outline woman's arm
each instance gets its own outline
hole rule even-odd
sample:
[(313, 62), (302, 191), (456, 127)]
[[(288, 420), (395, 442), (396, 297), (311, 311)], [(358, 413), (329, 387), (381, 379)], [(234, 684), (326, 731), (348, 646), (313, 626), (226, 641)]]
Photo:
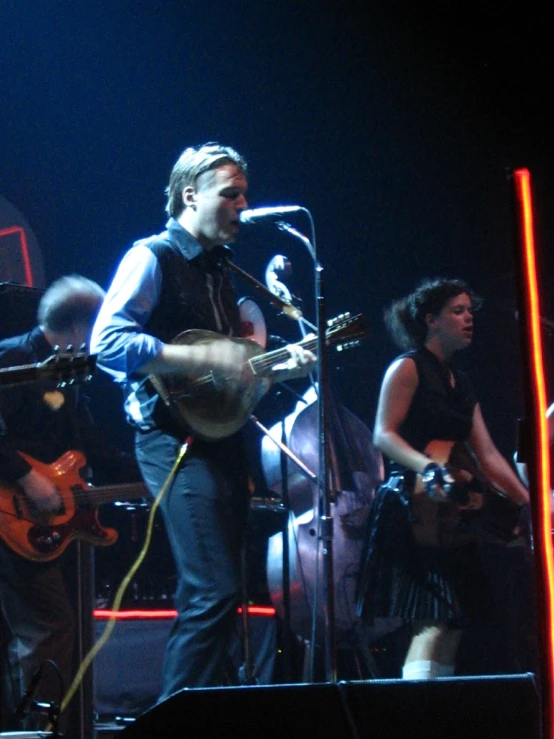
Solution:
[(521, 505), (529, 503), (529, 494), (507, 461), (499, 452), (491, 438), (483, 418), (479, 404), (476, 404), (474, 411), (471, 431), (469, 441), (471, 447), (475, 453), (486, 477), (499, 488), (515, 502)]
[(385, 374), (381, 387), (374, 431), (374, 445), (391, 459), (416, 472), (421, 473), (429, 463), (429, 458), (406, 442), (398, 432), (409, 411), (414, 396), (418, 386), (418, 377), (416, 365), (412, 359), (406, 357), (399, 359), (390, 366)]

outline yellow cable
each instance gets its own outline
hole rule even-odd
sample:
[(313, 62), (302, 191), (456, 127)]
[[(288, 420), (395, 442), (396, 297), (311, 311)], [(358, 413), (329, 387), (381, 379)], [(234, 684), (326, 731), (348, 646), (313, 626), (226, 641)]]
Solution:
[[(115, 626), (116, 620), (116, 615), (120, 608), (123, 596), (132, 578), (142, 563), (147, 553), (151, 540), (155, 513), (179, 466), (188, 448), (190, 440), (186, 440), (181, 447), (174, 464), (165, 482), (153, 503), (149, 516), (146, 535), (142, 549), (117, 590), (112, 608), (113, 615), (111, 615), (100, 638), (90, 650), (83, 660), (72, 683), (61, 704), (60, 715), (66, 709), (83, 678), (86, 671), (98, 653), (108, 640)], [(50, 725), (47, 730), (51, 729)]]

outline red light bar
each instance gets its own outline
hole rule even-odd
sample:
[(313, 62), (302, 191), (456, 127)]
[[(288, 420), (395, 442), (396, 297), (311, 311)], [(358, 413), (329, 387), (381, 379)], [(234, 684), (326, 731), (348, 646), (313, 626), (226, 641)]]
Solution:
[[(93, 609), (93, 615), (95, 619), (107, 619), (114, 618), (118, 620), (158, 619), (174, 619), (177, 615), (176, 609), (134, 609), (119, 611), (115, 611), (108, 609)], [(257, 606), (253, 605), (248, 607), (248, 615), (267, 616), (275, 616), (276, 612), (274, 607), (270, 606)], [(242, 614), (242, 607), (238, 607), (237, 613)]]
[(546, 414), (546, 396), (540, 322), (539, 290), (538, 291), (530, 172), (524, 168), (513, 171), (516, 201), (516, 215), (519, 228), (519, 248), (522, 302), (520, 313), (525, 321), (522, 344), (529, 383), (529, 403), (528, 416), (534, 427), (533, 463), (530, 467), (530, 486), (534, 494), (530, 497), (533, 519), (535, 554), (539, 563), (537, 585), (541, 607), (539, 616), (543, 638), (540, 645), (543, 666), (542, 685), (542, 700), (543, 736), (554, 737), (554, 572), (551, 522), (549, 445)]
[(33, 279), (31, 266), (26, 235), (24, 229), (18, 226), (13, 226), (0, 230), (0, 238), (16, 234), (19, 236), (19, 244), (24, 267), (25, 277), (25, 285), (31, 287), (33, 286)]

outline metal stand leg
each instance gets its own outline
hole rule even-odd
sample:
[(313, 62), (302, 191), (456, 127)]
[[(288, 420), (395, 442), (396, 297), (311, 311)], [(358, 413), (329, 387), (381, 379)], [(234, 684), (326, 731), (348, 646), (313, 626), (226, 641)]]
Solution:
[(312, 665), (313, 655), (313, 649), (312, 644), (309, 640), (304, 640), (304, 652), (302, 672), (302, 680), (304, 683), (311, 682), (313, 677), (313, 669)]
[(248, 590), (247, 586), (248, 580), (247, 556), (246, 552), (247, 548), (245, 541), (241, 550), (241, 569), (242, 591), (242, 641), (243, 663), (239, 669), (239, 681), (241, 685), (254, 685), (258, 683), (256, 671), (256, 667), (253, 661), (251, 647), (250, 629), (248, 609)]
[[(77, 609), (78, 625), (77, 642), (78, 662), (81, 664), (93, 645), (94, 635), (93, 611), (94, 597), (94, 551), (93, 546), (80, 540), (77, 544), (77, 576), (78, 580)], [(94, 734), (93, 721), (93, 664), (84, 676), (76, 697), (78, 704), (79, 739), (93, 739)]]

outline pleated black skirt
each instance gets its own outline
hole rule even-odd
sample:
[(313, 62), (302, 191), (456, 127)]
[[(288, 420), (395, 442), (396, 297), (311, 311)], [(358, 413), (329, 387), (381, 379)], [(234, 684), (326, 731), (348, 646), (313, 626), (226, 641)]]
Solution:
[(366, 539), (359, 572), (357, 595), (358, 616), (364, 621), (370, 623), (376, 618), (399, 618), (409, 621), (417, 620), (447, 622), (452, 628), (461, 628), (489, 621), (495, 615), (490, 584), (480, 557), (478, 545), (474, 542), (447, 548), (419, 546), (415, 541), (412, 530), (409, 492), (402, 476), (393, 476), (377, 489), (368, 520)]

